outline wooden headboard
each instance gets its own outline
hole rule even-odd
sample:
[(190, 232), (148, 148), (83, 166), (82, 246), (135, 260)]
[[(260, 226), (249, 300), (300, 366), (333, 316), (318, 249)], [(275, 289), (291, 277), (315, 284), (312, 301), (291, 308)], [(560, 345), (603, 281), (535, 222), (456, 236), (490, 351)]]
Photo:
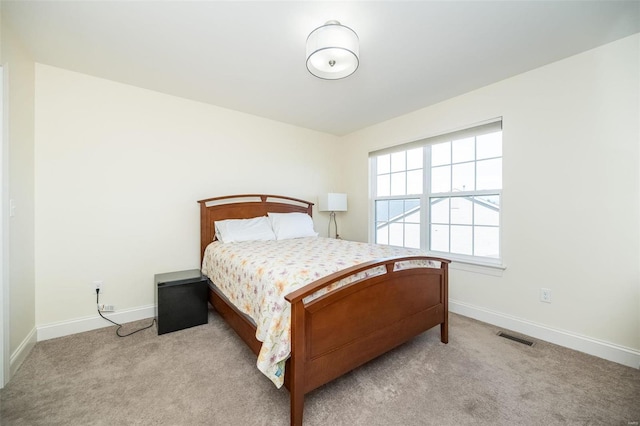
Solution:
[(312, 216), (312, 207), (314, 203), (302, 200), (284, 196), (257, 194), (249, 194), (245, 195), (231, 195), (199, 200), (200, 208), (201, 246), (201, 257), (200, 261), (202, 262), (205, 250), (208, 244), (214, 240), (215, 232), (214, 222), (217, 220), (234, 219), (243, 219), (261, 216), (266, 216), (268, 212), (280, 213), (299, 212), (306, 213)]

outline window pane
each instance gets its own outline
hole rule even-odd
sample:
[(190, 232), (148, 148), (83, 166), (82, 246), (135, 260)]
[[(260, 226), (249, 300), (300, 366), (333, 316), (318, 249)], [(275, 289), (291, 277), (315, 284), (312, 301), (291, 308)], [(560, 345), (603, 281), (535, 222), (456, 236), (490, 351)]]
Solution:
[(430, 244), (430, 250), (438, 251), (449, 252), (449, 225), (431, 225)]
[(403, 200), (392, 200), (390, 201), (389, 202), (389, 220), (393, 220), (398, 218), (403, 214), (404, 210), (404, 204)]
[[(390, 220), (398, 222), (405, 222), (410, 221), (419, 223), (419, 219), (420, 209), (419, 200), (394, 200), (390, 201), (390, 205), (391, 211)], [(409, 217), (414, 218), (410, 220)]]
[(405, 208), (408, 212), (408, 210), (416, 208), (420, 206), (420, 200), (418, 199), (408, 199), (406, 200), (405, 201)]
[(469, 225), (473, 224), (473, 203), (471, 199), (467, 197), (451, 197), (451, 224), (465, 224)]
[(431, 145), (431, 165), (434, 166), (450, 164), (451, 162), (451, 146), (450, 142), (443, 143)]
[(475, 236), (474, 243), (475, 247), (475, 251), (474, 255), (495, 258), (499, 258), (499, 227), (476, 227), (474, 232)]
[(404, 151), (400, 152), (391, 154), (391, 171), (394, 172), (402, 171), (406, 170), (406, 153), (407, 152)]
[(388, 221), (389, 217), (388, 210), (389, 206), (388, 205), (388, 201), (376, 201), (375, 206), (376, 204), (376, 222), (384, 222)]
[(451, 225), (451, 243), (450, 252), (455, 253), (472, 255), (472, 232), (473, 228), (469, 226)]
[(431, 198), (430, 200), (431, 208), (430, 212), (431, 218), (431, 223), (449, 224), (449, 198)]
[(462, 162), (471, 161), (475, 160), (475, 137), (472, 137), (463, 139), (452, 141), (452, 163), (457, 163)]
[(419, 200), (405, 200), (404, 207), (404, 223), (415, 223), (420, 224), (420, 207)]
[(382, 155), (377, 157), (376, 172), (378, 175), (388, 173), (390, 172), (390, 156), (391, 155), (387, 154), (386, 155)]
[(420, 224), (405, 224), (405, 239), (404, 246), (411, 248), (420, 248)]
[(376, 229), (376, 243), (381, 244), (388, 244), (389, 242), (388, 233), (389, 229), (388, 224), (384, 223), (386, 224), (377, 224)]
[(423, 174), (421, 169), (407, 172), (407, 194), (421, 194), (423, 189)]
[(502, 161), (501, 157), (496, 159), (477, 161), (477, 190), (488, 189), (502, 189)]
[(407, 151), (407, 170), (418, 169), (423, 168), (424, 151), (422, 147), (414, 149)]
[(406, 172), (400, 172), (398, 173), (391, 173), (391, 195), (406, 195)]
[(431, 168), (431, 193), (447, 192), (451, 192), (451, 166), (442, 166), (438, 167)]
[(376, 190), (377, 196), (389, 196), (390, 194), (390, 175), (388, 174), (384, 174), (386, 175), (381, 175), (377, 177), (377, 183)]
[(472, 163), (467, 163), (459, 164), (452, 166), (452, 189), (454, 192), (459, 191), (471, 191), (475, 190), (475, 163), (471, 162)]
[(418, 210), (414, 212), (407, 215), (405, 221), (407, 223), (420, 223), (420, 211)]
[(389, 240), (388, 244), (396, 246), (403, 246), (404, 238), (404, 225), (401, 223), (390, 223), (389, 226)]
[(477, 155), (476, 159), (482, 159), (502, 156), (502, 132), (501, 131), (497, 132), (479, 136), (477, 138), (476, 143)]
[(498, 226), (500, 218), (500, 197), (497, 195), (493, 196), (487, 196), (475, 197), (475, 202), (474, 221), (476, 225), (487, 225)]

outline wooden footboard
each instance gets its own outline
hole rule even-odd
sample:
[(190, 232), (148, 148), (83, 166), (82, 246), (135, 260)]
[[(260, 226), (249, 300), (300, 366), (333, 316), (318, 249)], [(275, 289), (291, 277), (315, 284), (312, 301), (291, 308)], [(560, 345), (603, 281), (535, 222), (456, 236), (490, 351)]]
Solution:
[[(286, 372), (291, 398), (291, 425), (302, 425), (304, 398), (305, 394), (405, 342), (417, 335), (437, 325), (441, 325), (441, 342), (448, 343), (448, 260), (424, 257), (406, 257), (366, 263), (329, 276), (284, 297), (291, 303), (291, 338), (292, 352)], [(380, 266), (385, 266), (385, 273), (355, 282), (307, 303), (303, 300), (321, 289), (356, 273)], [(395, 270), (394, 266), (399, 262), (418, 259), (440, 261), (440, 269), (424, 267)]]

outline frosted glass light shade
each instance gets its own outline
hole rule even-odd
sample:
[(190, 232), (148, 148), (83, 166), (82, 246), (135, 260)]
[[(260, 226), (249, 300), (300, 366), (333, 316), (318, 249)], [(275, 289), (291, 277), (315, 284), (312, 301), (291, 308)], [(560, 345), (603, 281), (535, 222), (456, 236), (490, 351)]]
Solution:
[(347, 194), (337, 193), (328, 193), (319, 197), (319, 211), (330, 211), (334, 212), (339, 211), (347, 211)]
[(342, 25), (337, 21), (328, 21), (327, 23), (311, 32), (307, 39), (306, 48), (306, 66), (310, 73), (317, 77), (324, 79), (339, 79), (344, 78), (354, 73), (359, 65), (359, 40), (357, 34), (351, 29)]

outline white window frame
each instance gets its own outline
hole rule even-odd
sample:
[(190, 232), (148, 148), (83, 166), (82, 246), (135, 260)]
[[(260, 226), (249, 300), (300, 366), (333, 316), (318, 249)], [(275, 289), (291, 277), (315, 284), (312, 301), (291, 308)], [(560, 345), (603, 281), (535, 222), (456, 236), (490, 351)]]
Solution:
[[(446, 258), (455, 262), (469, 265), (474, 272), (473, 265), (504, 269), (503, 220), (503, 203), (502, 188), (493, 190), (481, 190), (438, 193), (431, 193), (431, 149), (423, 149), (423, 186), (421, 194), (377, 196), (377, 157), (387, 154), (391, 154), (421, 147), (425, 147), (439, 143), (460, 139), (471, 136), (476, 136), (502, 130), (502, 116), (463, 129), (375, 151), (369, 153), (370, 163), (370, 212), (369, 241), (376, 242), (377, 237), (376, 230), (376, 201), (416, 199), (420, 199), (420, 248), (430, 255)], [(500, 197), (500, 212), (498, 226), (499, 257), (495, 258), (429, 250), (429, 242), (431, 229), (430, 216), (430, 198), (448, 198), (460, 196), (481, 196), (484, 195), (496, 195)], [(476, 164), (478, 159), (473, 159)]]

